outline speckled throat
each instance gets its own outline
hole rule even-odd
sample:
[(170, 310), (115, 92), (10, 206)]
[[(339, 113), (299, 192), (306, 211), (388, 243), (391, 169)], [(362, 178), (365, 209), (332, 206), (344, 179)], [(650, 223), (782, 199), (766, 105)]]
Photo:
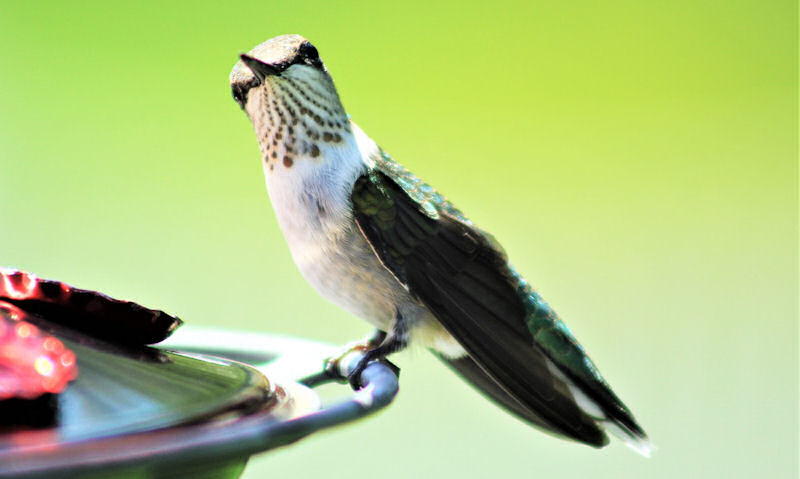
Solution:
[(272, 171), (278, 166), (289, 168), (300, 158), (318, 159), (325, 144), (335, 145), (342, 142), (344, 137), (352, 132), (349, 121), (333, 84), (327, 77), (319, 80), (310, 77), (316, 73), (302, 67), (291, 67), (283, 75), (270, 77), (263, 84), (255, 95), (262, 104), (258, 110), (264, 116), (263, 121), (254, 121), (254, 125), (262, 131), (256, 131), (259, 142), (266, 171)]

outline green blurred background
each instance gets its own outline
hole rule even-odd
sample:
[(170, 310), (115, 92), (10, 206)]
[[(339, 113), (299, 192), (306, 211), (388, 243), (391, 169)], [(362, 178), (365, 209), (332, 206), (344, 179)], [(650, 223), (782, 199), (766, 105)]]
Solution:
[(395, 358), (403, 369), (401, 393), (393, 406), (378, 416), (253, 459), (244, 477), (376, 474), (380, 477), (652, 477), (796, 477), (798, 461), (797, 192), (797, 3), (749, 1), (724, 2), (456, 2), (352, 3), (324, 2), (135, 2), (0, 2), (0, 263), (166, 309), (191, 323), (290, 334), (339, 343), (363, 336), (370, 328), (316, 296), (295, 270), (265, 194), (258, 150), (249, 122), (230, 97), (227, 76), (239, 53), (276, 34), (301, 33), (317, 44), (355, 121), (396, 158), (438, 188), (504, 244), (516, 265), (565, 319), (660, 448), (648, 461), (617, 443), (601, 451), (550, 438), (523, 425), (479, 397), (423, 350), (406, 352)]

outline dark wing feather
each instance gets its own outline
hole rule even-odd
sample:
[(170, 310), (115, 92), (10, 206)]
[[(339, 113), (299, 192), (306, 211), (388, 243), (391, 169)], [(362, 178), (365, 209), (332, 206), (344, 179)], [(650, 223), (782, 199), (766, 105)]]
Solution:
[(438, 193), (415, 177), (381, 151), (374, 168), (355, 182), (352, 198), (356, 221), (383, 264), (412, 294), (428, 307), (443, 325), (469, 353), (469, 357), (456, 360), (442, 358), (474, 385), (516, 415), (551, 432), (597, 446), (607, 444), (607, 438), (595, 419), (579, 408), (565, 382), (565, 377), (596, 403), (608, 420), (612, 421), (635, 442), (647, 437), (630, 412), (609, 387), (589, 357), (558, 316), (508, 263), (504, 252), (489, 234), (478, 229)]
[[(519, 404), (513, 412), (554, 433), (599, 447), (607, 443), (607, 437), (594, 421), (577, 406), (565, 384), (548, 369), (546, 353), (532, 345), (533, 339), (525, 324), (526, 305), (519, 295), (508, 272), (504, 255), (472, 227), (448, 216), (431, 217), (390, 178), (380, 171), (373, 171), (357, 180), (352, 196), (356, 221), (383, 263), (411, 293), (427, 306), (444, 326), (463, 346), (475, 362), (501, 393), (486, 392), (504, 405)], [(483, 377), (483, 384), (492, 384)]]
[(476, 363), (469, 355), (455, 359), (448, 358), (434, 351), (435, 355), (449, 367), (460, 375), (475, 387), (482, 394), (519, 418), (549, 432), (551, 431), (549, 425), (533, 411), (509, 394)]

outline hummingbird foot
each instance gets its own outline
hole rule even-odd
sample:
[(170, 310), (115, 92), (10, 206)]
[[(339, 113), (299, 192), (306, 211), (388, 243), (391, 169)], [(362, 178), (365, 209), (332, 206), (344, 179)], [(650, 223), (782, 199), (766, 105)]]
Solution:
[(359, 341), (351, 342), (340, 348), (338, 352), (324, 360), (324, 369), (327, 376), (344, 382), (349, 375), (348, 370), (348, 366), (354, 355), (362, 356), (368, 351), (377, 347), (383, 342), (387, 335), (387, 333), (376, 328), (371, 335)]
[(328, 376), (332, 378), (341, 378), (345, 376), (342, 372), (341, 366), (348, 366), (343, 362), (352, 354), (357, 353), (361, 355), (368, 351), (377, 347), (384, 341), (387, 333), (376, 328), (371, 335), (359, 341), (350, 342), (339, 349), (337, 353), (325, 359), (324, 364), (324, 368)]
[[(360, 375), (371, 362), (382, 359), (390, 354), (406, 347), (408, 343), (408, 333), (405, 323), (398, 311), (391, 332), (377, 331), (367, 340), (349, 345), (344, 352), (328, 359), (325, 362), (325, 369), (330, 377), (345, 377), (355, 391), (362, 387)], [(354, 353), (362, 355), (353, 367), (349, 369), (349, 361)]]
[[(370, 362), (382, 359), (391, 354), (405, 348), (408, 344), (409, 338), (408, 329), (405, 321), (399, 311), (396, 311), (395, 320), (390, 331), (383, 334), (382, 340), (375, 346), (368, 349), (350, 372), (348, 376), (348, 380), (352, 387), (356, 390), (360, 389), (362, 385), (360, 381), (361, 372), (367, 367)], [(381, 334), (377, 334), (371, 339), (376, 340)]]

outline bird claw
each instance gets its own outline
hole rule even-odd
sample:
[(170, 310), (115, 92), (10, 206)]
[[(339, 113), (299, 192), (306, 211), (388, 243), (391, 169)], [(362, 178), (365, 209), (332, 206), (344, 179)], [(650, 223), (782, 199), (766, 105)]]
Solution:
[(352, 372), (347, 376), (347, 380), (353, 389), (357, 391), (363, 388), (364, 385), (361, 382), (361, 375), (368, 366), (374, 362), (379, 361), (381, 362), (391, 370), (396, 377), (399, 377), (400, 372), (400, 368), (382, 356), (371, 354), (374, 351), (368, 351), (357, 363)]
[[(366, 355), (369, 350), (369, 346), (364, 342), (360, 342), (347, 345), (342, 351), (324, 360), (324, 369), (327, 376), (335, 379), (341, 382), (349, 382), (353, 384), (350, 378), (354, 375), (352, 372), (347, 375), (347, 368), (352, 359), (352, 354), (361, 354)], [(364, 364), (359, 372), (363, 371), (367, 364)], [(357, 367), (361, 365), (361, 359)]]
[[(380, 351), (370, 347), (370, 342), (362, 342), (349, 345), (340, 353), (325, 360), (324, 367), (327, 375), (343, 383), (348, 382), (354, 390), (358, 390), (362, 388), (361, 377), (362, 372), (373, 362), (383, 360), (386, 364), (395, 374), (399, 376), (399, 368), (395, 365), (387, 360), (382, 356)], [(349, 366), (355, 359), (352, 355), (360, 355), (353, 369), (348, 371)]]
[(353, 390), (358, 390), (362, 388), (361, 378), (361, 374), (368, 365), (374, 359), (370, 353), (372, 351), (366, 351), (362, 358), (360, 358), (355, 366), (352, 371), (348, 374), (347, 379)]
[[(360, 374), (366, 367), (370, 359), (369, 357), (376, 358), (375, 354), (369, 355), (372, 351), (379, 347), (386, 337), (386, 333), (380, 330), (376, 330), (371, 336), (360, 341), (353, 342), (346, 345), (337, 353), (331, 357), (326, 359), (324, 363), (324, 369), (327, 376), (333, 378), (342, 382), (347, 381), (356, 389), (359, 382), (358, 378)], [(354, 370), (348, 374), (347, 371), (350, 361), (345, 359), (352, 354), (363, 354)]]

